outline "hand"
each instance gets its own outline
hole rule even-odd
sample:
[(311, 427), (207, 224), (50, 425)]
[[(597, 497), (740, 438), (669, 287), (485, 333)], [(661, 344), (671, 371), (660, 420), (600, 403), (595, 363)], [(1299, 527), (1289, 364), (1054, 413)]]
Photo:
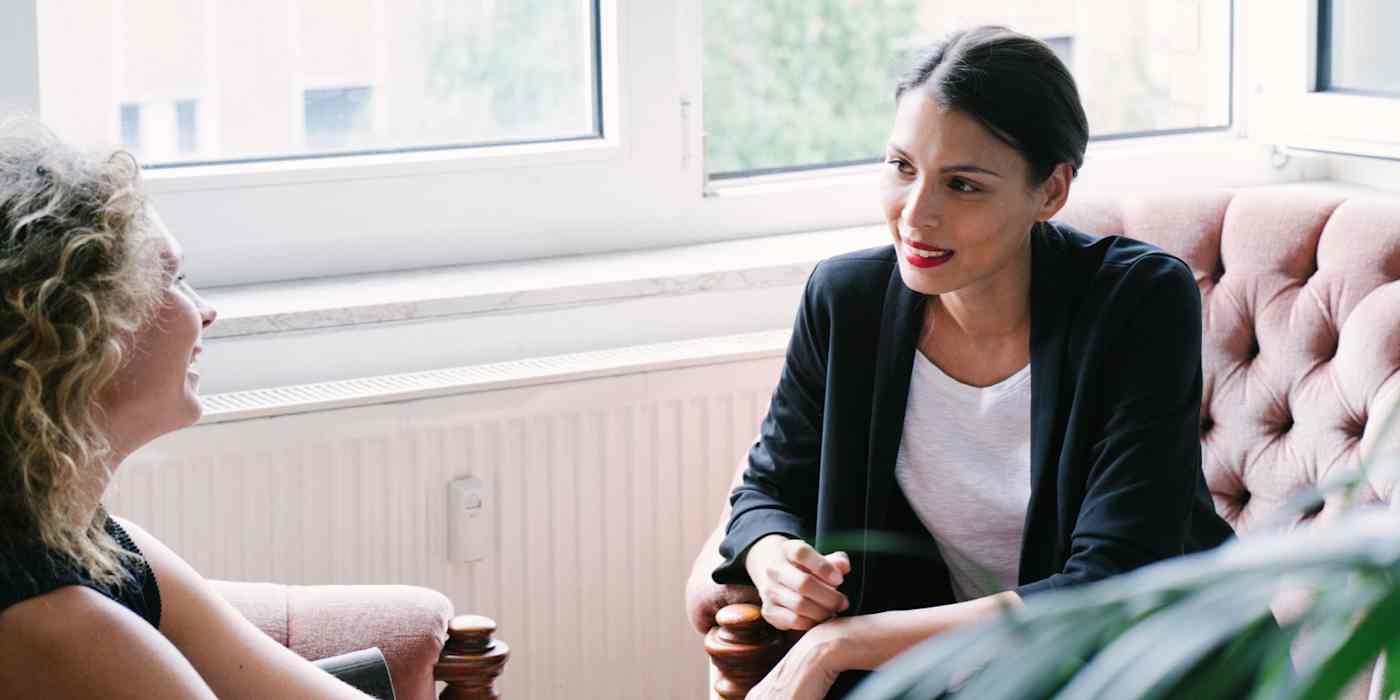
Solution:
[(840, 618), (818, 625), (805, 633), (763, 680), (748, 693), (745, 700), (823, 700), (841, 672), (847, 669), (841, 667), (837, 652), (846, 635), (848, 623), (859, 618)]
[(719, 610), (728, 605), (738, 603), (761, 603), (761, 599), (755, 587), (747, 585), (724, 585), (715, 583), (711, 577), (708, 569), (697, 569), (693, 571), (686, 588), (686, 610), (691, 623), (699, 633), (704, 634), (715, 626), (715, 616)]
[(823, 556), (805, 542), (776, 534), (764, 537), (751, 546), (746, 556), (745, 566), (761, 597), (763, 618), (776, 628), (782, 630), (809, 630), (849, 608), (849, 600), (837, 589), (851, 569), (849, 558), (843, 551)]

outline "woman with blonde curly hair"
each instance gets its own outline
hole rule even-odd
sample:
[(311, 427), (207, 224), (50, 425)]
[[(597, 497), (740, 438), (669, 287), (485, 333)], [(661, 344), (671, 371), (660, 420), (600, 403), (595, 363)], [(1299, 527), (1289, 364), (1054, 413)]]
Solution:
[(265, 636), (220, 597), (187, 563), (140, 527), (108, 515), (101, 502), (105, 491), (124, 458), (157, 436), (194, 424), (201, 416), (196, 365), (203, 334), (217, 316), (184, 279), (181, 250), (140, 191), (138, 164), (124, 153), (103, 160), (78, 154), (39, 128), (0, 128), (0, 683), (6, 697), (81, 698), (367, 698)]

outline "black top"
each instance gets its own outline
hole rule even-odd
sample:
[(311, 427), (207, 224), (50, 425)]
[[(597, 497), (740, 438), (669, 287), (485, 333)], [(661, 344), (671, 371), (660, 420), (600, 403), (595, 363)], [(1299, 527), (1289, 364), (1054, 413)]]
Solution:
[(123, 528), (109, 516), (104, 528), (123, 548), (140, 558), (129, 566), (130, 581), (118, 586), (106, 586), (95, 582), (67, 556), (57, 554), (35, 542), (16, 542), (0, 539), (0, 610), (66, 586), (86, 586), (106, 596), (139, 616), (158, 629), (161, 615), (160, 593), (154, 575), (142, 554)]
[[(1063, 224), (1045, 224), (1032, 235), (1031, 330), (1031, 487), (1016, 592), (1025, 599), (1042, 591), (1099, 580), (1161, 559), (1214, 547), (1234, 534), (1214, 509), (1202, 472), (1199, 417), (1202, 392), (1201, 301), (1191, 269), (1181, 260), (1147, 244), (1119, 236), (1096, 239)], [(841, 588), (851, 600), (848, 616), (953, 603), (948, 572), (929, 533), (915, 515), (893, 477), (926, 297), (909, 289), (901, 279), (893, 245), (823, 260), (808, 279), (780, 377), (741, 484), (731, 495), (732, 513), (720, 551), (726, 559), (712, 574), (718, 583), (751, 583), (739, 557), (760, 537), (774, 532), (805, 539), (821, 552), (849, 550), (853, 569)], [(845, 674), (829, 698), (843, 695), (856, 674)]]

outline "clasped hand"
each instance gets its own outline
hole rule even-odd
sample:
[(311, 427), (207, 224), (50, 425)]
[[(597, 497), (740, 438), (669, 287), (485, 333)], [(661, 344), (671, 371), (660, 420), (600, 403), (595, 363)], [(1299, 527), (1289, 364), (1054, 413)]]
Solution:
[(822, 555), (800, 539), (789, 539), (782, 535), (768, 535), (752, 545), (746, 555), (745, 566), (761, 597), (763, 617), (777, 629), (807, 631), (849, 608), (849, 600), (838, 589), (851, 569), (849, 557), (843, 552)]
[(778, 664), (747, 696), (752, 700), (819, 700), (824, 697), (843, 669), (835, 656), (843, 635), (841, 623), (849, 620), (832, 618), (849, 607), (849, 600), (838, 589), (851, 569), (849, 558), (843, 551), (823, 556), (804, 541), (771, 534), (750, 547), (745, 564), (761, 598), (763, 617), (777, 629), (803, 632), (802, 636)]

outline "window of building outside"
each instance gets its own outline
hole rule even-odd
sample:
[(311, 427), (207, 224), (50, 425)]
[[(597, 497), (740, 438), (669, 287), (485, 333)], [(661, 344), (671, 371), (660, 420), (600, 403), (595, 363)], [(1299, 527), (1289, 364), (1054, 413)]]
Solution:
[(374, 134), (372, 109), (373, 87), (347, 87), (339, 88), (307, 90), (304, 97), (304, 123), (306, 147), (316, 151), (343, 150), (372, 143)]
[[(556, 0), (460, 2), (441, 0), (141, 0), (45, 0), (44, 11), (57, 18), (39, 38), (47, 60), (40, 66), (41, 119), (65, 139), (82, 144), (125, 146), (147, 165), (280, 159), (363, 151), (378, 152), (598, 137), (602, 130), (598, 101), (596, 0)], [(113, 66), (111, 82), (95, 80), (92, 65)]]
[(194, 156), (199, 147), (198, 99), (181, 99), (176, 100), (154, 100), (140, 103), (128, 102), (119, 105), (117, 112), (118, 128), (122, 147), (143, 159), (163, 159)]
[(707, 168), (712, 179), (871, 161), (881, 154), (894, 110), (892, 87), (899, 72), (931, 41), (959, 28), (998, 23), (1045, 40), (1074, 72), (1095, 138), (1228, 127), (1231, 119), (1231, 0), (1176, 0), (1172, 2), (1123, 2), (1119, 0), (1002, 0), (977, 4), (944, 0), (870, 0), (856, 4), (840, 0), (771, 0), (760, 3), (705, 0), (704, 97)]
[(1400, 26), (1400, 3), (1393, 0), (1319, 0), (1319, 19), (1317, 90), (1400, 97), (1400, 46), (1395, 37), (1395, 29)]
[(119, 106), (120, 134), (121, 143), (134, 150), (139, 150), (141, 146), (141, 108), (139, 104), (124, 103)]
[(198, 100), (181, 100), (176, 102), (177, 142), (176, 149), (179, 154), (192, 154), (198, 151)]

